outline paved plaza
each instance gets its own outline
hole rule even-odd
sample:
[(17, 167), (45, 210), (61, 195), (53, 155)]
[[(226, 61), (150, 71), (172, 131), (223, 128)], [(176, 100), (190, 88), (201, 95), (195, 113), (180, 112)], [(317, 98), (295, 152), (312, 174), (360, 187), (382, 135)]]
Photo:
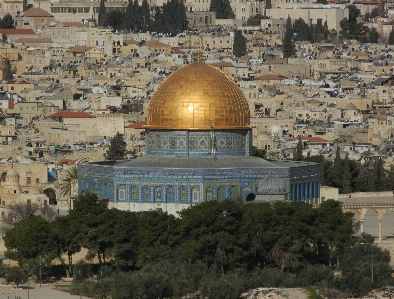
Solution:
[(69, 282), (58, 281), (53, 283), (47, 284), (43, 284), (41, 287), (30, 280), (30, 288), (28, 289), (27, 283), (20, 285), (20, 289), (13, 289), (16, 287), (13, 285), (4, 285), (4, 279), (0, 277), (0, 299), (87, 299), (87, 297), (72, 295), (59, 289), (66, 286), (70, 284)]

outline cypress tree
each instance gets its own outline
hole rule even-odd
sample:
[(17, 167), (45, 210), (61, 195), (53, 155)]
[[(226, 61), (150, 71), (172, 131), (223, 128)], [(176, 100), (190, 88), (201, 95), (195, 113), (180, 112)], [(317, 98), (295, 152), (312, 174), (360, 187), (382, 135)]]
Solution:
[(223, 18), (226, 19), (231, 19), (235, 18), (235, 16), (231, 7), (229, 0), (222, 0), (222, 4)]
[(288, 17), (286, 26), (286, 30), (284, 36), (284, 38), (282, 46), (283, 57), (285, 58), (292, 57), (295, 53), (293, 42), (293, 32), (291, 23), (291, 19), (292, 18)]
[(135, 9), (133, 0), (129, 0), (128, 5), (126, 8), (125, 16), (123, 20), (123, 28), (128, 30), (132, 29), (136, 29), (134, 27)]
[(379, 33), (377, 32), (375, 28), (372, 28), (369, 34), (369, 43), (378, 43), (379, 35)]
[(394, 45), (394, 30), (391, 30), (390, 34), (389, 35), (388, 44), (390, 45)]
[(234, 39), (233, 49), (233, 53), (236, 57), (240, 57), (246, 54), (246, 42), (244, 37), (241, 31), (239, 30), (238, 30), (235, 32)]
[(141, 13), (141, 8), (138, 3), (138, 0), (134, 0), (134, 25), (135, 29), (140, 30), (142, 29), (143, 25), (143, 19)]
[(152, 27), (152, 30), (158, 32), (162, 31), (163, 27), (164, 27), (163, 19), (163, 15), (162, 11), (159, 7), (155, 7), (154, 19)]
[(295, 152), (295, 154), (293, 158), (294, 161), (302, 161), (303, 159), (303, 146), (301, 136), (299, 136), (299, 138)]
[(351, 185), (351, 175), (349, 161), (348, 155), (347, 154), (344, 160), (343, 159), (342, 176), (341, 180), (342, 184), (342, 187), (340, 191), (342, 191), (340, 193), (344, 194), (348, 194), (352, 192)]
[(221, 19), (223, 18), (221, 8), (221, 0), (211, 0), (209, 11), (215, 12), (216, 13), (216, 17), (217, 19)]
[(98, 26), (104, 26), (106, 21), (106, 15), (105, 0), (101, 0), (100, 3), (99, 11), (98, 22)]
[(142, 31), (145, 32), (146, 32), (148, 27), (149, 29), (151, 24), (150, 16), (150, 12), (149, 5), (147, 1), (148, 0), (143, 0), (140, 10), (141, 17), (143, 22), (143, 26)]

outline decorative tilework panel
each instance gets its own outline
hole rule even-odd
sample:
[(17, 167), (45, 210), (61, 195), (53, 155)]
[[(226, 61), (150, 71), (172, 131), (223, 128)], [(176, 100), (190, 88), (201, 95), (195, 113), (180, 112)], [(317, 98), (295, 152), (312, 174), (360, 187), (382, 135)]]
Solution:
[(168, 150), (170, 147), (169, 136), (163, 135), (161, 139), (161, 148), (164, 149)]
[(195, 150), (196, 148), (196, 137), (190, 137), (189, 140), (189, 149), (191, 150)]
[(177, 136), (177, 149), (180, 150), (185, 150), (186, 148), (186, 137), (184, 136)]
[(207, 150), (209, 149), (208, 145), (209, 146), (208, 136), (199, 136), (198, 139), (198, 149), (201, 150)]
[(217, 145), (216, 145), (218, 149), (226, 149), (226, 137), (222, 136), (223, 137), (218, 137), (217, 140)]

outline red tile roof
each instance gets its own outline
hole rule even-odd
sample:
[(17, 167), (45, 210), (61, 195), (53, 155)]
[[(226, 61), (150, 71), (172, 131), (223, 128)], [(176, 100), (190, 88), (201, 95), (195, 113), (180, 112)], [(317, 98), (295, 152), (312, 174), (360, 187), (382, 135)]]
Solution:
[(44, 43), (49, 44), (47, 43), (52, 43), (52, 39), (50, 38), (42, 38), (30, 37), (27, 37), (23, 38), (19, 38), (15, 39), (14, 43), (37, 43), (41, 44)]
[(85, 51), (89, 51), (89, 50), (93, 49), (93, 47), (83, 46), (76, 46), (68, 49), (69, 52), (84, 53)]
[(211, 63), (212, 66), (217, 67), (233, 67), (233, 66), (232, 62), (218, 62), (216, 63)]
[[(330, 141), (322, 138), (320, 137), (301, 137), (302, 142), (303, 141), (307, 141), (311, 143), (330, 143)], [(293, 140), (298, 140), (299, 137), (298, 137)]]
[(266, 74), (264, 75), (255, 77), (254, 79), (255, 81), (258, 80), (279, 80), (288, 79), (282, 75), (278, 74)]
[(8, 108), (10, 109), (14, 109), (14, 102), (12, 101), (8, 101)]
[(126, 126), (124, 127), (126, 128), (141, 129), (143, 129), (143, 126), (147, 124), (147, 121), (140, 121)]
[(83, 22), (61, 22), (62, 25), (66, 27), (87, 27), (87, 25), (82, 23)]
[(37, 7), (33, 7), (31, 8), (22, 14), (23, 17), (54, 17), (53, 15), (42, 9)]
[(127, 45), (132, 45), (133, 44), (137, 45), (139, 42), (136, 40), (132, 39), (130, 40), (123, 40), (123, 43)]
[(26, 35), (30, 34), (32, 35), (36, 35), (36, 34), (33, 29), (0, 29), (0, 33), (2, 34), (11, 35), (15, 34), (22, 35)]
[(146, 41), (145, 44), (146, 47), (172, 47), (169, 45), (156, 40), (148, 40), (150, 41)]
[(88, 113), (84, 112), (65, 111), (60, 111), (53, 114), (47, 116), (47, 118), (69, 118), (94, 118), (96, 117)]
[(65, 164), (70, 165), (75, 163), (77, 161), (75, 160), (67, 159), (64, 159), (60, 160), (57, 164), (57, 166), (63, 166)]

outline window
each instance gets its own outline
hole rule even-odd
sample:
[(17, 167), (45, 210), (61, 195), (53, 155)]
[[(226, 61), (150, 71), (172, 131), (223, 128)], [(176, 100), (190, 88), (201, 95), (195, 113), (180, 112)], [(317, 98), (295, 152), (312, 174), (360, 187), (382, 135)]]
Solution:
[(174, 202), (175, 200), (175, 191), (173, 186), (169, 186), (171, 187), (168, 187), (167, 196), (167, 201), (170, 202)]
[(131, 200), (134, 201), (138, 199), (138, 196), (137, 187), (133, 186), (132, 188), (131, 186), (130, 192), (131, 196)]
[(234, 186), (232, 188), (231, 186), (229, 193), (230, 195), (230, 199), (235, 199), (237, 194), (236, 189), (236, 187)]
[(162, 191), (161, 187), (157, 187), (155, 190), (155, 197), (156, 201), (162, 201)]
[(186, 189), (185, 187), (181, 187), (180, 190), (180, 199), (183, 203), (184, 202), (187, 200)]
[(118, 200), (125, 200), (125, 187), (124, 185), (120, 185), (118, 188)]
[(148, 201), (149, 199), (149, 188), (148, 186), (144, 186), (142, 192), (142, 198), (144, 201)]
[(199, 188), (197, 187), (193, 187), (192, 190), (192, 201), (194, 202), (198, 202), (199, 200)]
[(31, 183), (31, 177), (27, 177), (26, 182), (27, 185), (30, 185)]
[(219, 187), (221, 188), (218, 188), (217, 193), (217, 198), (219, 201), (224, 200), (223, 188)]
[(37, 184), (41, 181), (40, 180), (39, 178), (36, 178), (36, 182)]
[(206, 190), (206, 200), (209, 201), (213, 200), (213, 189), (210, 187), (209, 186)]

